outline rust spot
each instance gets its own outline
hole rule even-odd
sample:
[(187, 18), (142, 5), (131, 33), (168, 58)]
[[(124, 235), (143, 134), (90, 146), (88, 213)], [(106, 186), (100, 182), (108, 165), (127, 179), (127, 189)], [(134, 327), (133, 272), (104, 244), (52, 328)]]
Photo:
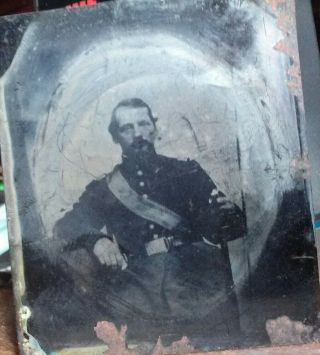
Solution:
[(287, 13), (280, 12), (279, 17), (278, 15), (277, 25), (280, 30), (286, 33), (290, 33), (291, 30), (294, 26), (295, 22), (293, 16)]
[(284, 3), (285, 3), (286, 0), (266, 0), (266, 2), (272, 9), (274, 11), (278, 10), (279, 7)]
[(311, 342), (314, 330), (313, 326), (306, 325), (299, 321), (292, 321), (288, 316), (283, 316), (273, 320), (268, 320), (266, 323), (266, 329), (269, 337), (272, 344), (276, 345), (293, 344), (303, 344), (307, 342)]
[(289, 89), (291, 89), (291, 91), (297, 91), (299, 88), (300, 83), (298, 79), (294, 78), (290, 80), (287, 83)]
[(294, 171), (296, 179), (307, 179), (311, 177), (311, 164), (308, 158), (306, 157), (301, 158), (293, 159), (290, 163), (290, 169), (291, 167)]
[(120, 332), (117, 328), (112, 322), (102, 321), (97, 323), (96, 327), (94, 329), (98, 338), (102, 340), (108, 347), (108, 350), (103, 354), (114, 355), (118, 354), (125, 355), (140, 355), (133, 350), (129, 350), (127, 347), (126, 340), (127, 325), (121, 326)]
[[(294, 58), (296, 53), (294, 49), (294, 48), (291, 47), (287, 40), (283, 39), (276, 43), (276, 44), (273, 48), (291, 57), (292, 58)], [(295, 65), (297, 65), (296, 63)]]
[(160, 336), (156, 345), (151, 354), (152, 355), (162, 355), (169, 354), (167, 355), (182, 354), (188, 354), (193, 351), (194, 351), (194, 347), (191, 344), (188, 338), (184, 336), (181, 340), (172, 343), (169, 347), (164, 347), (162, 344)]
[(295, 15), (296, 13), (295, 0), (265, 0), (266, 2), (277, 16), (277, 27), (283, 32), (284, 36), (273, 48), (283, 53), (291, 59), (292, 63), (288, 70), (288, 78), (287, 83), (288, 87), (293, 94), (297, 96), (301, 110), (303, 107), (302, 103), (303, 99), (300, 66), (300, 62), (299, 58)]
[(300, 68), (298, 65), (294, 64), (290, 66), (288, 70), (288, 74), (293, 77), (297, 77), (301, 75)]
[(157, 343), (152, 351), (146, 352), (139, 350), (132, 350), (128, 348), (126, 340), (127, 326), (121, 326), (120, 331), (117, 328), (113, 323), (106, 321), (102, 321), (97, 323), (96, 327), (94, 329), (98, 338), (102, 340), (106, 344), (108, 348), (104, 353), (106, 355), (140, 355), (144, 353), (152, 355), (188, 354), (194, 350), (194, 348), (191, 344), (188, 338), (184, 336), (181, 340), (174, 342), (168, 347), (163, 346), (160, 336), (158, 339)]

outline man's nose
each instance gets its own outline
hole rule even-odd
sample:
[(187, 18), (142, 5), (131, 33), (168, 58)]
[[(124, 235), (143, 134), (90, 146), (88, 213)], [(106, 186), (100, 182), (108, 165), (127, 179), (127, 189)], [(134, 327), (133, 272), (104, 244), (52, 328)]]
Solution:
[(142, 135), (141, 128), (139, 126), (135, 126), (134, 129), (134, 137), (141, 137)]

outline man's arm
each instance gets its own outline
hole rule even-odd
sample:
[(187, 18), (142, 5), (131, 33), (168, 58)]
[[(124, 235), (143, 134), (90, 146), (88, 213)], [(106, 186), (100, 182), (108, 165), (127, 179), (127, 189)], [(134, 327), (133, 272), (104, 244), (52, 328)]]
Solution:
[(78, 201), (73, 205), (72, 209), (65, 214), (61, 219), (56, 222), (53, 231), (53, 237), (55, 242), (63, 249), (76, 249), (82, 247), (92, 249), (96, 241), (104, 235), (101, 231), (104, 225), (105, 221), (102, 213), (100, 185), (99, 181), (93, 181), (88, 185)]
[[(77, 250), (86, 250), (90, 258), (93, 256), (101, 264), (112, 267), (119, 267), (124, 268), (127, 266), (126, 261), (120, 250), (115, 236), (109, 236), (101, 231), (106, 224), (108, 217), (111, 213), (107, 209), (106, 201), (108, 197), (105, 181), (94, 181), (89, 184), (77, 203), (74, 204), (72, 210), (66, 213), (64, 217), (59, 220), (56, 224), (53, 231), (54, 239), (58, 246), (57, 252), (61, 254), (70, 266), (73, 261), (69, 257), (72, 255), (77, 257)], [(91, 268), (92, 263), (88, 261)]]
[(245, 216), (239, 207), (227, 199), (227, 197), (220, 191), (217, 188), (213, 181), (198, 163), (194, 162), (195, 175), (193, 180), (194, 182), (193, 196), (192, 200), (194, 204), (193, 221), (193, 230), (206, 239), (214, 243), (219, 243), (223, 240), (228, 241), (242, 237), (245, 233), (246, 225)]

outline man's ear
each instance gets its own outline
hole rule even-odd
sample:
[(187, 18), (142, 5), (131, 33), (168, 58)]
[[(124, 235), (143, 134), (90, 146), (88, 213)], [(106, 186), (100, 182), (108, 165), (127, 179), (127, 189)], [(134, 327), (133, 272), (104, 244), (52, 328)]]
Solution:
[(162, 138), (160, 134), (157, 126), (155, 124), (155, 131), (154, 136), (155, 140), (158, 139), (156, 140), (161, 140)]

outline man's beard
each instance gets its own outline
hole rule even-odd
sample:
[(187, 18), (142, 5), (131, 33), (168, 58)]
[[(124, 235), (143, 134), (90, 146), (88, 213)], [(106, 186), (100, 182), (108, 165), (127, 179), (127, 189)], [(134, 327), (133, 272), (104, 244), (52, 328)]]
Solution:
[(126, 154), (128, 158), (133, 159), (139, 161), (146, 161), (153, 157), (156, 153), (155, 151), (154, 144), (145, 139), (141, 137), (139, 137), (134, 139), (134, 140), (126, 151), (125, 154)]

